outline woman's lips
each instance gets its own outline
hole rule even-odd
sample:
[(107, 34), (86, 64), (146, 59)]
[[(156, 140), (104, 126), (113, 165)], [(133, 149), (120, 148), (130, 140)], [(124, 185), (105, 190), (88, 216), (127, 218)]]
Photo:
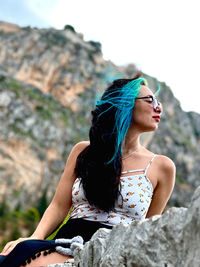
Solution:
[(157, 121), (155, 122), (160, 122), (160, 116), (153, 116), (153, 118)]

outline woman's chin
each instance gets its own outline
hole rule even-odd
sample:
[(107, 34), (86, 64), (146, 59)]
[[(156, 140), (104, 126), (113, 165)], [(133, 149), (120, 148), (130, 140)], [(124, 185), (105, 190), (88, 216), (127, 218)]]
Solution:
[(158, 124), (155, 124), (153, 125), (146, 130), (147, 132), (156, 131), (158, 128)]
[(158, 128), (158, 123), (154, 125), (153, 130), (154, 131), (156, 131)]
[[(146, 124), (140, 125), (139, 130), (140, 128), (141, 133), (144, 132), (149, 132), (156, 131), (158, 128), (158, 123), (152, 123), (154, 124), (150, 123), (152, 124)], [(133, 123), (133, 128), (135, 126)]]

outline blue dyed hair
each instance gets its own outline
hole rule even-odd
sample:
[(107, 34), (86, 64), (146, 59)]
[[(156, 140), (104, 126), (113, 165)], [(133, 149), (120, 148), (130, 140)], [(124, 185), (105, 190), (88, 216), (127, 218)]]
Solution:
[[(110, 87), (109, 90), (106, 90), (100, 100), (97, 100), (96, 107), (100, 112), (98, 116), (99, 118), (103, 115), (108, 115), (109, 110), (116, 109), (115, 114), (113, 132), (116, 137), (115, 144), (115, 150), (113, 155), (111, 159), (106, 163), (108, 164), (112, 162), (116, 157), (118, 153), (122, 154), (122, 145), (132, 120), (132, 116), (133, 110), (135, 103), (135, 99), (138, 95), (142, 85), (147, 85), (147, 81), (143, 78), (137, 78), (130, 81), (121, 87)], [(102, 107), (104, 105), (107, 107), (105, 111)]]

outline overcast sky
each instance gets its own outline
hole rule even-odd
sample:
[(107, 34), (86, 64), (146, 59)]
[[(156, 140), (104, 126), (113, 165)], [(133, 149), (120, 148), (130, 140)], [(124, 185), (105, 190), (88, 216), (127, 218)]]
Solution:
[(53, 27), (61, 29), (67, 24), (71, 24), (77, 32), (83, 33), (85, 41), (90, 40), (99, 41), (102, 45), (103, 56), (118, 65), (133, 63), (137, 64), (141, 70), (149, 75), (156, 77), (159, 81), (163, 81), (170, 86), (175, 96), (181, 103), (182, 108), (186, 111), (195, 111), (200, 113), (200, 85), (199, 81), (200, 71), (199, 65), (200, 61), (200, 31), (199, 0), (109, 0), (103, 0), (99, 1), (93, 0), (14, 0), (0, 0), (0, 20), (16, 23), (21, 26)]

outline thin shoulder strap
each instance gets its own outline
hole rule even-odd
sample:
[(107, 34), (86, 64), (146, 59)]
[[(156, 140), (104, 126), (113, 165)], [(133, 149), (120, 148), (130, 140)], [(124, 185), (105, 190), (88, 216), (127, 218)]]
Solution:
[(154, 155), (145, 169), (144, 175), (145, 174), (146, 175), (149, 167), (153, 161), (154, 159), (157, 155), (155, 153)]

